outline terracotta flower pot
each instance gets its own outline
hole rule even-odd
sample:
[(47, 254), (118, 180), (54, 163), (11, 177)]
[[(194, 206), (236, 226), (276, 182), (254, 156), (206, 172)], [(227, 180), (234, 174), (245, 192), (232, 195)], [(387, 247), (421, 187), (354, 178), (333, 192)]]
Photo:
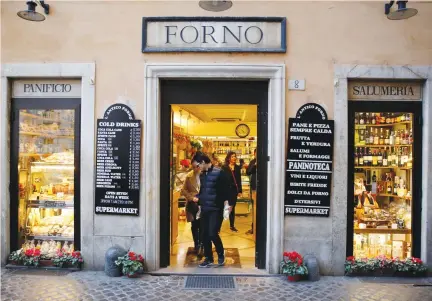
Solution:
[(302, 276), (300, 275), (289, 275), (287, 276), (288, 280), (288, 281), (292, 282), (296, 282), (301, 280), (302, 278)]
[(51, 266), (53, 265), (51, 260), (39, 260), (39, 266)]
[(9, 260), (9, 263), (13, 265), (20, 265), (19, 261), (13, 260)]

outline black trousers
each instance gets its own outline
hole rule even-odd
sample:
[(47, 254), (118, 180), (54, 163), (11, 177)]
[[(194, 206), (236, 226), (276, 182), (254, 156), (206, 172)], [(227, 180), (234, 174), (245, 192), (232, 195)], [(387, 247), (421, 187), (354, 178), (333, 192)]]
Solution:
[(219, 232), (222, 218), (222, 211), (209, 211), (207, 212), (202, 212), (201, 217), (201, 224), (202, 234), (204, 249), (204, 255), (209, 261), (213, 261), (212, 242), (215, 246), (218, 256), (224, 255), (224, 249), (223, 244), (220, 237), (218, 233)]
[(199, 246), (202, 242), (201, 232), (200, 225), (201, 224), (200, 220), (195, 220), (191, 222), (191, 228), (192, 236), (194, 241), (194, 245), (195, 249), (198, 249)]
[(230, 226), (232, 229), (234, 226), (235, 218), (235, 214), (236, 202), (232, 207), (232, 211), (231, 211), (229, 216)]
[(229, 196), (229, 203), (231, 207), (232, 205), (232, 211), (231, 211), (229, 216), (230, 226), (232, 229), (235, 225), (235, 210), (237, 199), (237, 197), (238, 193), (236, 188), (232, 189), (230, 189)]

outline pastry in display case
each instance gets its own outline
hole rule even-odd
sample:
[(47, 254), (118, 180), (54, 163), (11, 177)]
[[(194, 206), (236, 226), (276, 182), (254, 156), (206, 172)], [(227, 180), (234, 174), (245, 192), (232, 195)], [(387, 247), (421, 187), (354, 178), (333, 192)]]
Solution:
[(20, 118), (19, 129), (18, 179), (19, 183), (18, 243), (25, 249), (34, 245), (39, 247), (43, 255), (55, 255), (58, 249), (73, 250), (74, 234), (75, 159), (74, 146), (74, 110), (21, 110), (19, 114)]
[(354, 193), (354, 257), (374, 257), (380, 255), (404, 258), (411, 256), (412, 194), (413, 143), (413, 117), (411, 113), (383, 113), (357, 112), (355, 116)]

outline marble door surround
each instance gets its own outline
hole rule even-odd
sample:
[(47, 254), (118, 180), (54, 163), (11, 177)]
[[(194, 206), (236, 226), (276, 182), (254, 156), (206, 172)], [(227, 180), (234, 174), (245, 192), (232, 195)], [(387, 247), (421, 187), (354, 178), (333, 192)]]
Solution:
[(422, 97), (423, 110), (422, 165), (422, 202), (421, 257), (428, 265), (432, 267), (432, 204), (430, 200), (432, 196), (432, 73), (432, 65), (419, 66), (359, 65), (334, 65), (334, 108), (335, 134), (334, 163), (332, 203), (332, 210), (336, 213), (332, 215), (332, 242), (339, 242), (333, 244), (333, 254), (332, 263), (334, 274), (343, 275), (343, 271), (346, 252), (347, 234), (347, 183), (348, 155), (347, 151), (348, 135), (348, 86), (348, 80), (370, 79), (381, 80), (420, 80), (424, 81)]
[(286, 126), (285, 113), (285, 65), (281, 64), (252, 65), (240, 64), (191, 64), (187, 63), (175, 64), (152, 63), (145, 65), (144, 100), (145, 105), (144, 132), (144, 149), (143, 184), (141, 198), (144, 199), (145, 225), (145, 248), (146, 260), (149, 270), (158, 270), (160, 266), (160, 243), (159, 238), (160, 220), (159, 216), (160, 206), (159, 198), (160, 176), (160, 111), (160, 80), (172, 78), (209, 79), (260, 79), (269, 80), (268, 101), (268, 154), (270, 158), (268, 169), (267, 208), (267, 225), (266, 270), (270, 273), (278, 273), (280, 260), (283, 252), (284, 228), (284, 218), (283, 209), (285, 182), (284, 162), (285, 158), (285, 130)]

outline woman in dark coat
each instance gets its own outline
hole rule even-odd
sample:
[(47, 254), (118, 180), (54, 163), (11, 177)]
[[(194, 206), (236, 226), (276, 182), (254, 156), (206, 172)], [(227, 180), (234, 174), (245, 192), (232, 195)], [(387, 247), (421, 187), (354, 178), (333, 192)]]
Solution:
[(235, 209), (237, 198), (241, 196), (242, 192), (241, 177), (241, 173), (240, 166), (236, 165), (237, 159), (235, 152), (229, 152), (225, 159), (224, 165), (222, 168), (225, 172), (227, 174), (229, 186), (228, 188), (229, 194), (229, 199), (228, 197), (229, 205), (233, 207), (229, 217), (230, 223), (230, 229), (234, 232), (238, 232), (234, 225), (235, 219)]

